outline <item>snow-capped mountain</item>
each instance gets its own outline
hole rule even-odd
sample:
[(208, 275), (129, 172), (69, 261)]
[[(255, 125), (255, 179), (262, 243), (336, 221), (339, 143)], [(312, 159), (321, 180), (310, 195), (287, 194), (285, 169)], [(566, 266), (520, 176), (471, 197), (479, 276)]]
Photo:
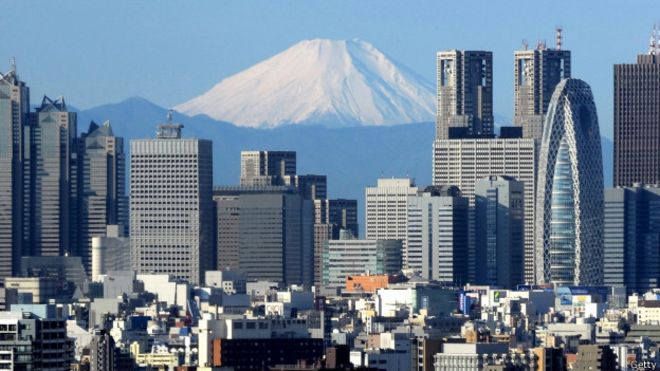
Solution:
[(287, 124), (322, 124), (327, 126), (382, 125), (434, 121), (435, 107), (435, 93), (432, 85), (406, 67), (394, 62), (369, 43), (359, 40), (346, 41), (342, 40), (314, 39), (299, 42), (288, 49), (247, 69), (221, 81), (207, 92), (175, 107), (175, 110), (190, 116), (204, 114), (214, 119), (233, 123), (238, 126), (271, 128)]

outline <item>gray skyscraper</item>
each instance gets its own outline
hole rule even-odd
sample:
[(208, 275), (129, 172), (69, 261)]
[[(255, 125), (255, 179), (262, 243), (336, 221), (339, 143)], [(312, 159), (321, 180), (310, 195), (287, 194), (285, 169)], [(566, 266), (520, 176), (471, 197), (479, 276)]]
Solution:
[(537, 281), (541, 283), (552, 283), (566, 285), (601, 285), (603, 278), (603, 186), (602, 157), (597, 113), (590, 87), (580, 79), (564, 79), (557, 86), (553, 94), (544, 126), (539, 163), (536, 215)]
[(480, 284), (493, 285), (510, 288), (524, 282), (523, 268), (524, 248), (524, 184), (511, 177), (505, 176), (490, 176), (477, 181), (475, 188), (475, 231), (476, 257), (476, 282)]
[(548, 49), (544, 43), (539, 43), (534, 50), (519, 50), (514, 53), (514, 104), (514, 124), (523, 128), (523, 137), (535, 139), (540, 142), (543, 134), (543, 121), (553, 92), (557, 84), (564, 78), (569, 78), (571, 73), (570, 66), (571, 53), (567, 50), (561, 50), (559, 45), (554, 49)]
[(462, 51), (452, 50), (437, 53), (437, 112), (436, 137), (443, 139), (470, 136), (487, 136), (493, 134), (493, 73), (492, 52), (484, 51)]
[(24, 195), (23, 163), (24, 157), (24, 128), (27, 124), (29, 108), (29, 88), (19, 79), (14, 68), (6, 74), (0, 74), (0, 175), (0, 227), (0, 280), (17, 273), (20, 267), (20, 257), (23, 253), (24, 239), (23, 199)]
[(76, 188), (74, 161), (76, 150), (77, 125), (76, 114), (68, 111), (64, 99), (60, 97), (54, 100), (44, 97), (40, 106), (30, 116), (28, 147), (26, 147), (25, 168), (25, 178), (28, 183), (26, 198), (26, 216), (29, 223), (29, 251), (24, 251), (24, 255), (43, 256), (57, 256), (67, 253), (76, 253), (73, 243), (71, 222), (75, 220), (71, 210), (76, 210), (76, 204), (71, 200)]
[(244, 271), (249, 279), (271, 280), (288, 284), (305, 284), (308, 288), (313, 283), (314, 273), (313, 241), (314, 223), (314, 209), (312, 200), (307, 200), (292, 187), (280, 186), (266, 186), (262, 187), (216, 187), (213, 192), (217, 213), (217, 241), (219, 269), (234, 268)]
[(408, 196), (407, 231), (407, 263), (406, 269), (419, 274), (425, 278), (462, 285), (468, 282), (467, 270), (468, 248), (468, 199), (461, 196), (460, 190), (454, 186), (431, 186), (415, 195)]
[(660, 125), (660, 91), (658, 87), (660, 83), (660, 52), (655, 41), (648, 55), (638, 55), (636, 64), (618, 64), (614, 66), (614, 186), (631, 186), (635, 183), (652, 184), (660, 184)]
[(133, 268), (140, 273), (162, 273), (169, 274), (195, 284), (202, 282), (205, 270), (214, 269), (212, 183), (212, 142), (208, 140), (181, 138), (181, 125), (173, 124), (169, 115), (167, 123), (159, 126), (157, 139), (131, 140), (131, 187), (130, 210), (130, 234), (132, 261)]
[(285, 176), (294, 176), (296, 173), (296, 151), (241, 151), (241, 173), (240, 184), (243, 186), (256, 186), (285, 185)]
[(87, 133), (83, 134), (79, 140), (78, 155), (79, 198), (80, 202), (79, 218), (76, 229), (79, 233), (79, 252), (87, 271), (91, 275), (91, 265), (92, 237), (102, 237), (106, 235), (107, 225), (118, 225), (123, 231), (122, 235), (126, 234), (128, 226), (128, 207), (125, 189), (125, 157), (123, 147), (123, 139), (114, 135), (110, 123), (107, 121), (100, 126), (92, 122)]
[(604, 284), (610, 286), (625, 286), (629, 293), (636, 292), (640, 294), (658, 287), (660, 278), (660, 188), (637, 185), (633, 187), (615, 188), (606, 189), (604, 203)]

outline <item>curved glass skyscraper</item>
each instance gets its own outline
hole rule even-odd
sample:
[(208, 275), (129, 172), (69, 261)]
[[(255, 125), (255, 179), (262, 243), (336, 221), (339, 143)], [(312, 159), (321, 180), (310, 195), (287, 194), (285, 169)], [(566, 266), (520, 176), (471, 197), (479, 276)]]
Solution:
[(576, 79), (564, 79), (555, 88), (546, 117), (540, 154), (537, 193), (536, 235), (537, 263), (536, 278), (539, 283), (554, 283), (560, 285), (602, 285), (603, 257), (603, 183), (601, 146), (597, 114), (590, 87), (584, 81)]

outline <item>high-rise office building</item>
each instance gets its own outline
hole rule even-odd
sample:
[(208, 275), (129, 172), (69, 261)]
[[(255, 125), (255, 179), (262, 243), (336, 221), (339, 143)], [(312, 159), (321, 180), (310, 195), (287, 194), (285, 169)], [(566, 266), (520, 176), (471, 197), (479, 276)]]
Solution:
[(76, 153), (77, 122), (75, 113), (68, 111), (64, 99), (60, 97), (54, 100), (44, 97), (40, 106), (30, 116), (28, 142), (25, 152), (26, 207), (25, 216), (29, 226), (29, 248), (23, 254), (37, 256), (58, 256), (67, 253), (76, 254), (72, 236), (74, 228), (71, 224), (75, 216), (71, 212), (77, 209), (75, 201), (76, 183), (74, 161)]
[(314, 273), (313, 241), (314, 223), (314, 211), (313, 202), (304, 198), (294, 187), (280, 186), (266, 186), (262, 187), (216, 187), (213, 192), (217, 213), (217, 250), (219, 269), (234, 268), (246, 273), (248, 279), (269, 280), (289, 284), (305, 284), (308, 288), (313, 283)]
[(159, 126), (157, 139), (131, 140), (131, 165), (130, 234), (132, 261), (133, 268), (140, 273), (166, 273), (194, 284), (201, 283), (205, 270), (214, 269), (212, 183), (212, 142), (208, 140), (181, 138), (181, 125), (172, 123), (170, 115), (167, 123)]
[(431, 186), (408, 198), (407, 239), (406, 264), (404, 268), (425, 278), (461, 285), (467, 283), (468, 218), (468, 199), (463, 197), (459, 189), (454, 186)]
[(443, 139), (468, 136), (487, 136), (493, 134), (493, 73), (492, 52), (484, 51), (464, 51), (452, 50), (437, 53), (437, 108), (436, 137)]
[(107, 225), (115, 225), (122, 229), (122, 236), (126, 234), (128, 227), (128, 201), (125, 190), (125, 157), (123, 147), (123, 139), (114, 135), (110, 122), (107, 121), (100, 126), (92, 122), (87, 132), (82, 135), (79, 140), (77, 157), (78, 161), (78, 194), (79, 206), (77, 229), (79, 233), (79, 253), (89, 274), (91, 274), (92, 238), (106, 236)]
[(322, 280), (322, 270), (323, 250), (326, 241), (333, 239), (338, 239), (341, 231), (348, 231), (357, 239), (359, 230), (357, 220), (357, 200), (339, 199), (318, 199), (314, 201), (315, 214), (314, 229), (314, 248), (315, 286), (320, 289)]
[(660, 184), (660, 156), (657, 155), (660, 150), (660, 96), (659, 82), (660, 78), (660, 51), (653, 46), (648, 55), (638, 55), (636, 64), (615, 64), (614, 69), (614, 186), (631, 186), (636, 183), (651, 184)]
[[(453, 139), (436, 140), (434, 144), (433, 175), (433, 185), (454, 185), (461, 189), (463, 196), (468, 198), (473, 208), (475, 200), (475, 185), (478, 180), (490, 176), (507, 176), (512, 177), (523, 183), (524, 191), (524, 246), (525, 282), (534, 282), (534, 252), (534, 236), (535, 166), (536, 160), (534, 139), (521, 138), (499, 138), (495, 139)], [(469, 233), (468, 270), (470, 282), (475, 282), (476, 264), (474, 233)], [(469, 220), (470, 231), (474, 231), (474, 212), (471, 208)]]
[(657, 287), (660, 283), (660, 188), (638, 185), (631, 187), (606, 188), (604, 198), (604, 271), (603, 284), (610, 286), (625, 286), (629, 294), (636, 292), (640, 294)]
[(29, 107), (29, 88), (19, 79), (14, 66), (7, 74), (0, 74), (0, 175), (0, 229), (0, 280), (18, 272), (20, 265), (20, 258), (23, 253), (25, 232), (23, 215), (24, 185), (23, 173), (24, 167), (24, 127), (27, 126)]
[(524, 266), (523, 262), (524, 250), (524, 184), (511, 177), (505, 176), (490, 176), (477, 181), (475, 187), (475, 229), (476, 261), (476, 283), (511, 288), (524, 282)]
[(590, 87), (584, 81), (576, 79), (564, 79), (558, 84), (552, 97), (545, 124), (539, 161), (536, 213), (537, 282), (570, 285), (601, 285), (603, 277), (603, 179), (601, 146), (597, 114)]
[(223, 270), (239, 270), (240, 232), (239, 228), (240, 218), (239, 200), (240, 196), (240, 192), (227, 192), (214, 189), (213, 197), (215, 214), (216, 219), (214, 225), (216, 256), (217, 261), (216, 265), (216, 269)]
[[(359, 236), (358, 211), (357, 200), (347, 199), (329, 199), (329, 222), (340, 229), (350, 230), (355, 237)], [(338, 238), (338, 234), (333, 237), (334, 238)]]
[(407, 266), (406, 257), (407, 218), (408, 210), (408, 197), (417, 195), (418, 189), (411, 178), (394, 178), (392, 179), (378, 179), (377, 187), (366, 187), (366, 239), (371, 240), (399, 240), (403, 241), (404, 260), (403, 265)]
[(305, 199), (314, 200), (323, 199), (327, 199), (327, 177), (324, 175), (290, 175), (284, 177), (284, 184), (296, 187)]
[(545, 43), (539, 43), (535, 49), (527, 49), (515, 51), (514, 56), (514, 125), (522, 127), (524, 138), (532, 138), (539, 142), (542, 138), (544, 117), (547, 111), (552, 94), (556, 86), (562, 79), (570, 77), (571, 71), (570, 59), (571, 55), (570, 51), (561, 49), (560, 29), (558, 31), (558, 45), (553, 49), (546, 47)]
[(240, 184), (243, 186), (258, 186), (281, 185), (285, 184), (285, 177), (296, 175), (296, 151), (241, 151), (241, 169)]

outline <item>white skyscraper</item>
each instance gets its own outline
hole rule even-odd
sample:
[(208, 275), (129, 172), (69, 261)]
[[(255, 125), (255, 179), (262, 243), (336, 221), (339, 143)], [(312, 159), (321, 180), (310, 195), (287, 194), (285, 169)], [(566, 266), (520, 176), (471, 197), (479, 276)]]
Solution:
[(132, 263), (134, 269), (141, 273), (162, 273), (169, 274), (196, 284), (201, 282), (205, 271), (214, 267), (215, 261), (213, 251), (212, 166), (212, 141), (206, 140), (181, 138), (181, 125), (173, 124), (169, 116), (169, 122), (159, 126), (157, 139), (131, 140), (131, 187), (130, 210), (130, 232)]
[[(535, 147), (533, 139), (511, 138), (476, 138), (472, 139), (436, 139), (434, 146), (433, 171), (433, 185), (456, 185), (470, 202), (470, 206), (474, 208), (475, 183), (482, 178), (490, 176), (507, 176), (512, 177), (524, 184), (524, 248), (525, 282), (534, 282), (534, 208), (535, 180)], [(471, 232), (468, 262), (470, 280), (474, 282), (476, 265), (475, 254), (475, 241)], [(471, 211), (470, 220), (471, 226), (470, 231), (474, 230), (474, 215)]]
[(408, 196), (416, 196), (418, 189), (411, 178), (393, 178), (391, 179), (378, 179), (377, 187), (366, 187), (366, 239), (371, 240), (401, 240), (403, 244), (403, 265), (405, 268), (407, 259), (406, 246), (408, 203)]
[(461, 196), (461, 192), (457, 187), (451, 186), (435, 187), (431, 186), (414, 196), (410, 196), (408, 200), (407, 267), (409, 271), (419, 274), (424, 278), (453, 283), (460, 285), (467, 283), (468, 218), (468, 199)]

